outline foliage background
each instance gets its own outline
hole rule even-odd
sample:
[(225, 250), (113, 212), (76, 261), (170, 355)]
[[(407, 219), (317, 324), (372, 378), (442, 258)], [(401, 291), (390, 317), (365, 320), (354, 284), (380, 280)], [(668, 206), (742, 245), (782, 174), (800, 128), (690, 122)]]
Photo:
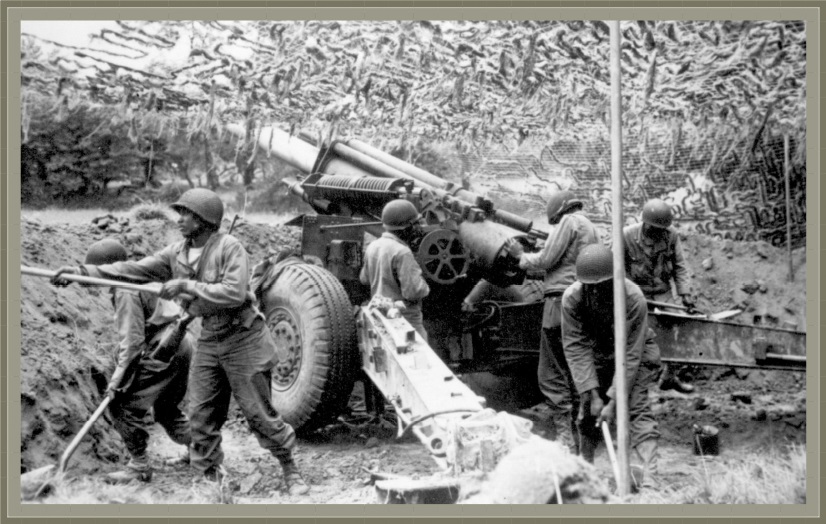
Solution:
[[(277, 181), (289, 170), (258, 150), (254, 138), (262, 127), (273, 125), (312, 136), (319, 143), (355, 136), (453, 181), (459, 181), (536, 215), (548, 191), (556, 187), (570, 188), (588, 202), (588, 212), (596, 218), (610, 214), (609, 57), (608, 26), (600, 21), (362, 21), (244, 22), (188, 21), (118, 22), (117, 29), (101, 29), (84, 48), (62, 45), (23, 33), (23, 204), (97, 198), (106, 186), (126, 181), (151, 188), (172, 177), (207, 186)], [(682, 220), (701, 232), (741, 239), (762, 238), (779, 244), (785, 237), (784, 134), (790, 137), (794, 238), (805, 240), (805, 198), (806, 40), (803, 22), (747, 21), (629, 21), (621, 23), (625, 195), (629, 217), (652, 195), (668, 199)], [(225, 130), (227, 124), (244, 123), (249, 139), (240, 141)], [(268, 187), (257, 198), (276, 204), (284, 191)]]

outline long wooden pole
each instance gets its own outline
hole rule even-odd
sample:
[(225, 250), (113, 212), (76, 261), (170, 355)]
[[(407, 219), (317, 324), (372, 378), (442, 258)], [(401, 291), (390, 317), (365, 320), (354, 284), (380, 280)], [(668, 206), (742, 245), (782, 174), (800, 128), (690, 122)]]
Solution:
[(794, 281), (794, 273), (792, 255), (792, 237), (790, 193), (790, 163), (789, 140), (788, 132), (784, 136), (784, 165), (785, 187), (786, 213), (787, 251), (789, 270), (789, 280)]
[[(61, 277), (67, 280), (84, 284), (98, 286), (106, 286), (133, 290), (138, 291), (145, 291), (157, 295), (159, 294), (162, 286), (160, 283), (138, 284), (121, 281), (71, 274), (63, 274)], [(48, 278), (52, 278), (56, 275), (56, 271), (24, 266), (21, 265), (21, 274), (26, 275)]]
[(626, 314), (626, 302), (623, 229), (624, 225), (622, 179), (622, 125), (621, 64), (620, 57), (621, 45), (620, 21), (609, 21), (611, 50), (610, 61), (611, 100), (612, 206), (612, 218), (614, 294), (614, 317), (616, 388), (617, 452), (619, 467), (618, 490), (620, 496), (628, 495), (630, 486), (629, 463), (629, 435), (628, 386), (626, 378), (626, 341), (627, 337)]

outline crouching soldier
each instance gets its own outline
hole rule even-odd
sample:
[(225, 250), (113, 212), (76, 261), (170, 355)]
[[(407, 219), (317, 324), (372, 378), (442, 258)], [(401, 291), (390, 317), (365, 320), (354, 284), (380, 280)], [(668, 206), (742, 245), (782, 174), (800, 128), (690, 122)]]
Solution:
[[(113, 398), (109, 408), (115, 428), (121, 436), (131, 458), (125, 469), (105, 475), (104, 480), (110, 483), (127, 483), (133, 480), (150, 481), (153, 473), (147, 454), (149, 414), (154, 412), (154, 421), (161, 425), (175, 443), (188, 447), (191, 441), (188, 419), (179, 407), (186, 393), (190, 362), (195, 340), (190, 334), (185, 335), (173, 357), (167, 363), (150, 358), (149, 353), (158, 342), (166, 326), (177, 318), (180, 308), (172, 302), (158, 299), (153, 293), (115, 288), (111, 288), (112, 299), (118, 331), (119, 349), (116, 368), (109, 382), (106, 393)], [(86, 254), (85, 263), (93, 265), (109, 264), (126, 260), (127, 253), (124, 247), (114, 239), (105, 239), (93, 244)]]
[(219, 233), (223, 212), (223, 204), (218, 195), (207, 189), (197, 188), (186, 191), (172, 207), (180, 215), (178, 226), (185, 240), (174, 243), (155, 254), (138, 261), (126, 261), (110, 264), (60, 268), (53, 280), (61, 282), (60, 273), (84, 273), (94, 277), (124, 280), (140, 283), (164, 282), (159, 297), (166, 299), (189, 296), (195, 298), (184, 301), (189, 315), (202, 318), (202, 329), (191, 364), (189, 379), (189, 415), (192, 435), (191, 464), (207, 481), (221, 485), (226, 474), (222, 465), (224, 456), (221, 446), (221, 430), (228, 417), (230, 397), (234, 397), (261, 446), (270, 452), (282, 466), (286, 489), (291, 495), (308, 493), (309, 488), (302, 477), (293, 456), (296, 438), (294, 430), (273, 407), (271, 393), (271, 372), (276, 360), (275, 344), (249, 286), (249, 262), (247, 252), (238, 240), (230, 235)]
[[(562, 300), (562, 332), (564, 351), (581, 399), (578, 420), (581, 454), (588, 462), (593, 462), (595, 449), (601, 438), (600, 424), (604, 420), (614, 420), (616, 403), (615, 374), (614, 342), (613, 256), (610, 249), (601, 244), (593, 244), (583, 248), (576, 261), (576, 281), (564, 292)], [(656, 382), (660, 364), (659, 350), (648, 335), (646, 299), (636, 284), (625, 279), (627, 336), (626, 349), (626, 370), (631, 444), (642, 463), (644, 487), (656, 487), (659, 430), (649, 400), (649, 390)]]

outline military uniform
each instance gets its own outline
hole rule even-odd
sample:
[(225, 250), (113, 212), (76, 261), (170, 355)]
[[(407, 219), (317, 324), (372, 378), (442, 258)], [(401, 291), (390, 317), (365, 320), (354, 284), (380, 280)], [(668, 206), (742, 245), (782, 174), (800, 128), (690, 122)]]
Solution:
[(215, 470), (223, 461), (221, 446), (221, 429), (227, 418), (230, 396), (233, 395), (262, 447), (268, 450), (284, 464), (295, 445), (295, 432), (276, 411), (271, 402), (271, 370), (275, 362), (275, 347), (263, 315), (253, 304), (254, 297), (249, 289), (248, 255), (239, 241), (230, 235), (215, 233), (208, 238), (196, 268), (188, 263), (191, 240), (177, 242), (139, 261), (130, 261), (98, 266), (84, 266), (91, 276), (137, 282), (167, 281), (174, 278), (196, 281), (185, 291), (195, 297), (186, 309), (191, 315), (202, 317), (202, 328), (197, 350), (192, 359), (189, 380), (190, 420), (192, 431), (192, 465), (201, 472), (208, 473)]
[[(578, 393), (582, 395), (596, 388), (604, 401), (615, 398), (614, 321), (613, 300), (598, 302), (585, 292), (581, 282), (575, 282), (565, 292), (562, 299), (562, 333), (564, 350)], [(626, 382), (628, 389), (628, 403), (631, 445), (643, 455), (640, 446), (647, 442), (656, 442), (659, 436), (658, 425), (654, 417), (648, 394), (658, 372), (660, 364), (659, 350), (650, 338), (647, 323), (647, 304), (644, 296), (637, 284), (625, 279), (627, 336), (626, 347)], [(585, 410), (580, 413), (579, 422), (583, 448), (589, 449), (583, 455), (591, 454), (601, 439), (601, 433), (589, 411)], [(643, 456), (645, 463), (657, 462), (655, 457)]]
[(690, 293), (690, 277), (679, 236), (673, 227), (668, 227), (662, 239), (656, 241), (642, 234), (643, 222), (623, 228), (623, 233), (625, 249), (625, 266), (628, 278), (637, 284), (645, 296), (652, 299), (664, 293), (671, 294), (671, 279), (675, 282), (676, 291), (678, 295), (684, 295)]
[[(109, 406), (115, 428), (122, 437), (132, 459), (130, 467), (139, 471), (148, 471), (149, 466), (145, 456), (149, 437), (147, 417), (154, 412), (154, 421), (161, 425), (172, 440), (180, 445), (189, 446), (191, 439), (189, 421), (179, 407), (187, 392), (187, 378), (195, 340), (189, 333), (185, 336), (173, 358), (168, 362), (153, 360), (147, 353), (158, 340), (165, 326), (175, 319), (180, 309), (170, 302), (160, 300), (154, 294), (129, 290), (112, 288), (111, 292), (120, 342), (116, 368), (109, 385), (119, 391)], [(125, 372), (134, 361), (136, 366), (132, 380), (125, 384), (120, 384)]]
[(400, 313), (427, 342), (427, 333), (424, 327), (421, 302), (429, 294), (430, 289), (410, 248), (401, 239), (391, 232), (384, 232), (381, 237), (370, 243), (365, 250), (364, 262), (360, 272), (360, 282), (371, 285), (371, 296), (384, 296), (394, 301), (402, 301), (406, 306)]
[[(623, 228), (625, 266), (628, 278), (637, 284), (647, 299), (664, 302), (669, 302), (673, 297), (671, 283), (673, 279), (678, 296), (682, 296), (690, 294), (690, 276), (679, 235), (673, 227), (663, 228), (664, 235), (656, 240), (642, 234), (643, 222)], [(658, 375), (662, 375), (664, 382), (662, 388), (675, 388), (685, 392), (691, 392), (693, 387), (682, 383), (673, 376), (666, 365)], [(654, 336), (653, 330), (650, 330), (650, 339)]]
[(544, 287), (545, 301), (542, 321), (537, 376), (540, 389), (550, 409), (557, 434), (566, 445), (575, 449), (570, 420), (576, 393), (568, 364), (565, 358), (562, 342), (561, 326), (562, 312), (561, 302), (563, 291), (576, 280), (575, 265), (578, 254), (584, 246), (599, 242), (599, 234), (596, 228), (581, 211), (564, 215), (553, 233), (546, 241), (542, 250), (537, 253), (523, 253), (519, 260), (519, 267), (526, 270), (545, 270)]

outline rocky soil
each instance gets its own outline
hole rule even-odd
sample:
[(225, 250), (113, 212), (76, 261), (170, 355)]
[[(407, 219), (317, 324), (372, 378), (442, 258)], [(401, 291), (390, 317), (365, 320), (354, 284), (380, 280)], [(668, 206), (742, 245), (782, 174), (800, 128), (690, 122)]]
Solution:
[[(113, 313), (107, 291), (71, 286), (59, 290), (42, 278), (23, 277), (21, 287), (21, 473), (56, 462), (67, 444), (99, 402), (114, 363)], [(367, 416), (357, 408), (353, 415), (300, 441), (297, 458), (314, 488), (309, 496), (293, 500), (282, 491), (280, 470), (250, 434), (245, 422), (235, 413), (225, 429), (226, 461), (234, 479), (233, 503), (378, 503), (370, 478), (375, 470), (417, 478), (435, 474), (439, 469), (415, 439), (395, 440), (392, 418), (366, 422)], [(686, 473), (704, 466), (691, 453), (692, 423), (712, 424), (721, 429), (721, 460), (736, 460), (738, 453), (806, 442), (805, 376), (798, 372), (774, 372), (708, 368), (691, 370), (699, 391), (691, 395), (655, 391), (654, 403), (663, 435), (663, 474), (669, 484), (678, 487), (692, 478)], [(684, 242), (701, 308), (709, 312), (738, 308), (746, 310), (736, 321), (765, 323), (805, 330), (805, 250), (794, 251), (795, 281), (788, 282), (786, 252), (764, 243), (720, 243), (701, 236), (687, 236)], [(73, 457), (70, 466), (71, 491), (60, 491), (39, 502), (118, 502), (181, 503), (205, 501), (192, 488), (193, 477), (188, 470), (162, 466), (162, 461), (181, 452), (159, 431), (150, 448), (157, 470), (155, 482), (129, 491), (110, 492), (93, 474), (119, 468), (125, 450), (106, 416), (95, 425)], [(126, 214), (77, 226), (22, 220), (22, 264), (54, 269), (61, 265), (80, 263), (89, 244), (108, 235), (118, 238), (135, 258), (147, 254), (179, 238), (176, 229), (164, 218)], [(297, 245), (298, 229), (240, 222), (234, 232), (246, 246), (254, 263), (278, 249)], [(541, 410), (526, 410), (520, 414), (534, 420), (537, 435), (544, 432)], [(611, 472), (603, 451), (597, 458), (598, 470)]]

